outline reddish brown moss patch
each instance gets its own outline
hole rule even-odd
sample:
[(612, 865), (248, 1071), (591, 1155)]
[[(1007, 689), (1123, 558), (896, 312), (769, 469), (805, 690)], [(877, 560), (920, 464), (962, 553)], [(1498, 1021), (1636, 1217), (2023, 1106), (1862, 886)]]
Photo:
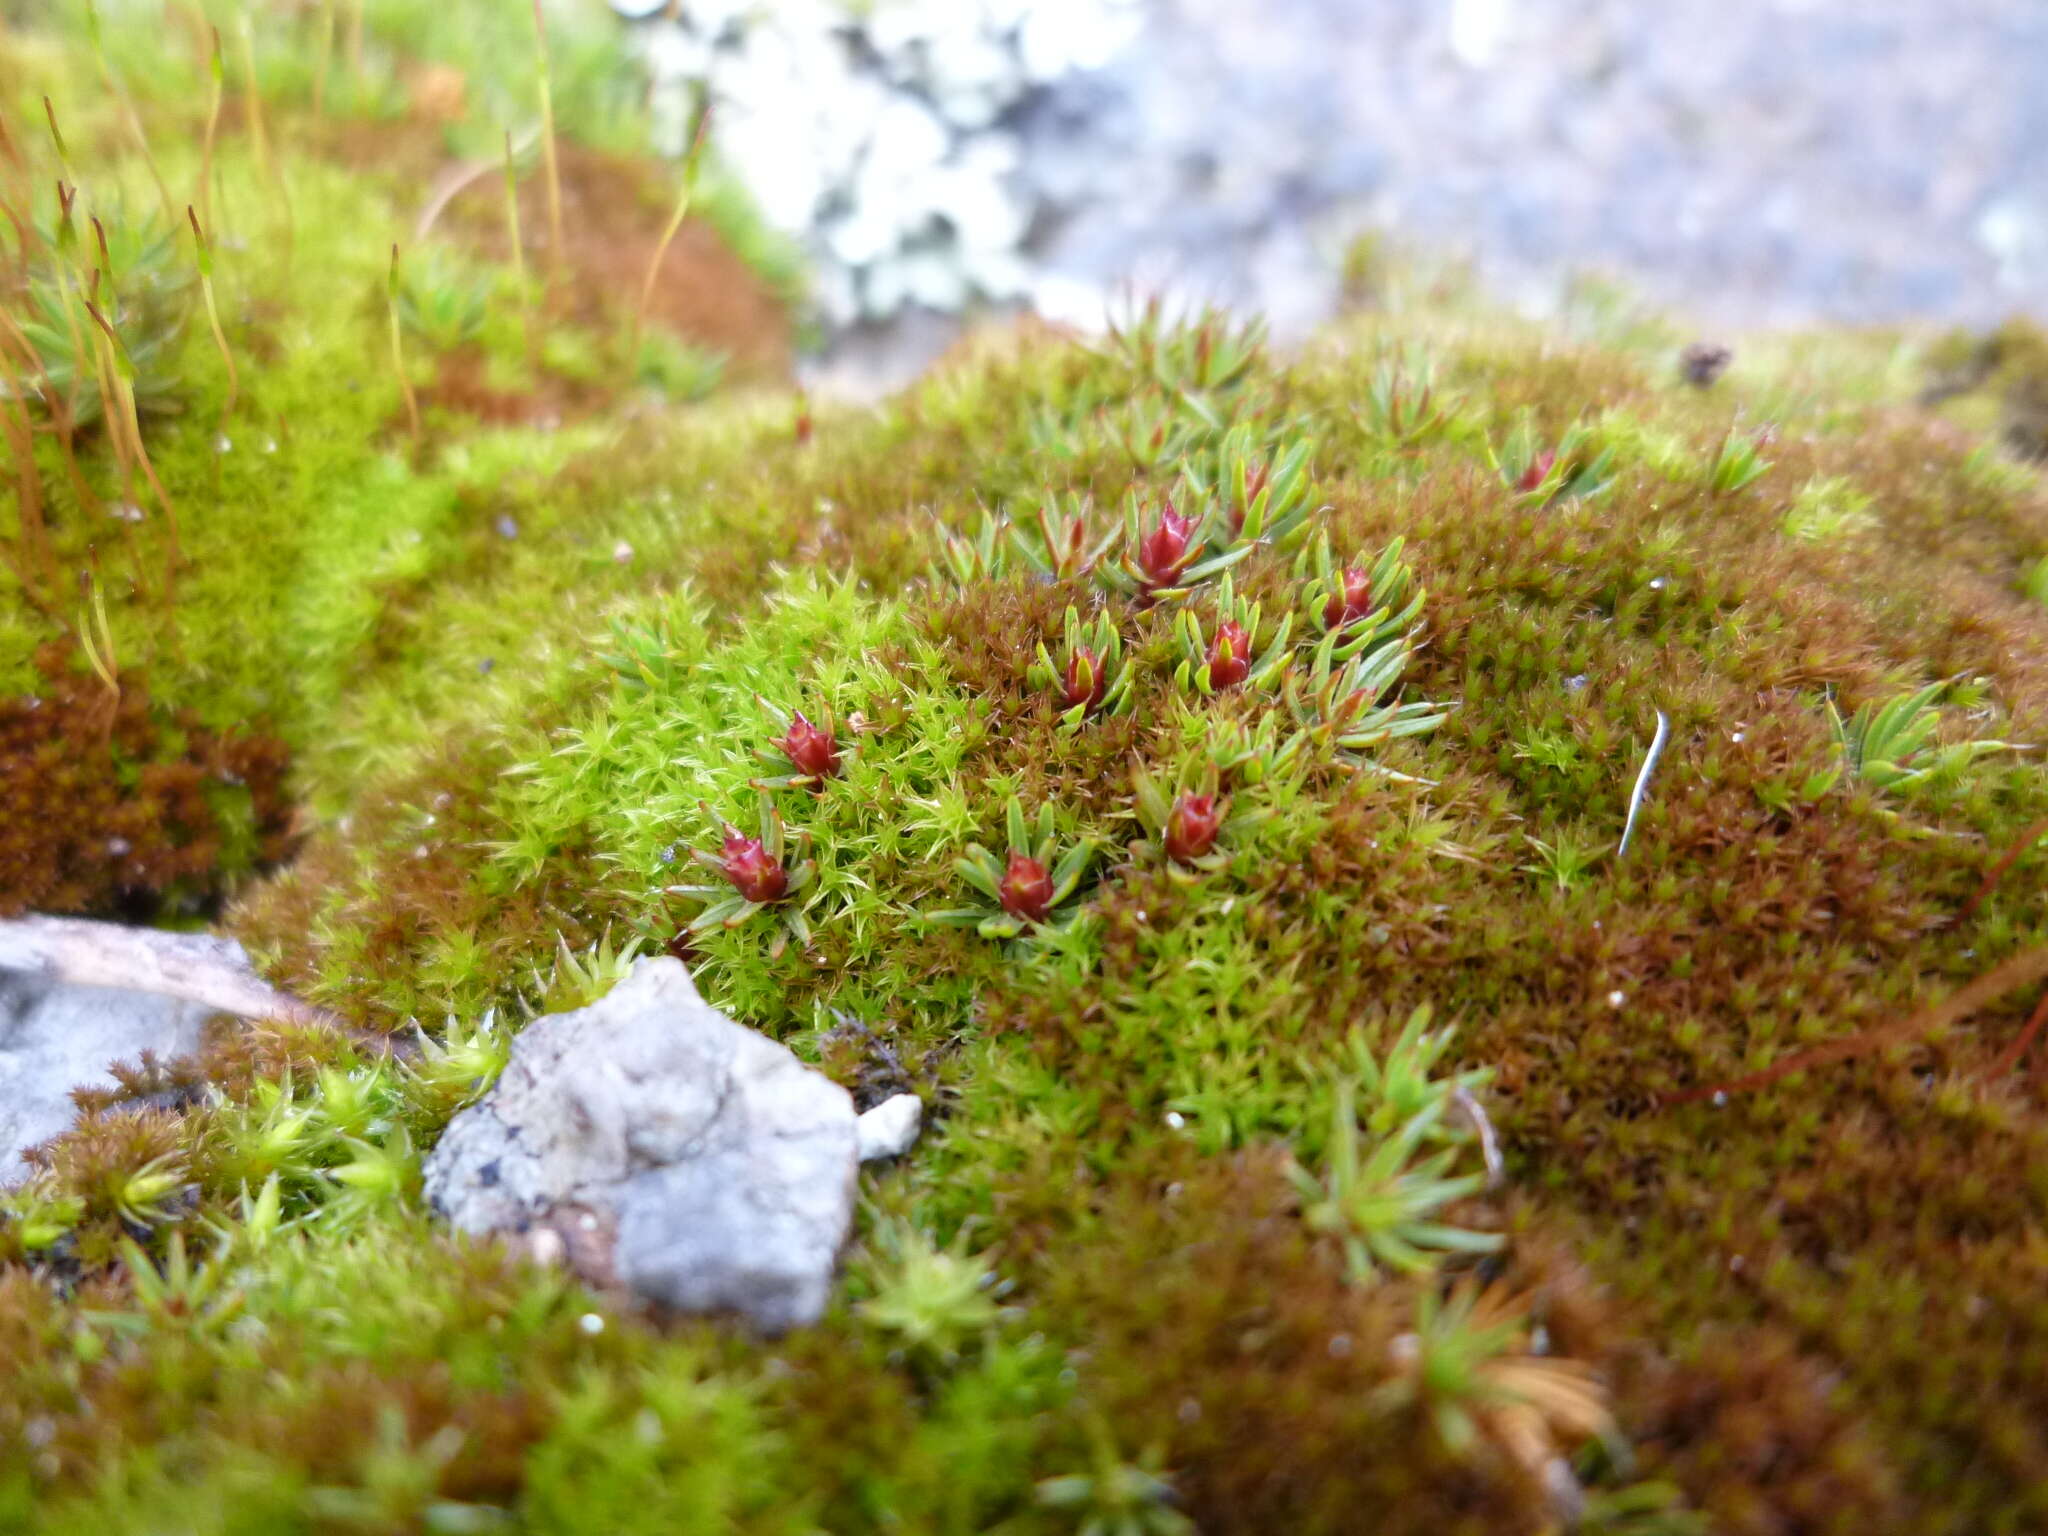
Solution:
[(191, 912), (211, 908), (235, 878), (284, 859), (293, 844), (292, 811), (284, 789), (289, 759), (282, 743), (259, 735), (207, 730), (188, 711), (169, 715), (153, 706), (146, 677), (140, 671), (122, 673), (118, 695), (97, 679), (67, 669), (53, 646), (38, 659), (47, 686), (38, 694), (0, 703), (0, 917), (25, 911), (145, 916), (171, 901)]

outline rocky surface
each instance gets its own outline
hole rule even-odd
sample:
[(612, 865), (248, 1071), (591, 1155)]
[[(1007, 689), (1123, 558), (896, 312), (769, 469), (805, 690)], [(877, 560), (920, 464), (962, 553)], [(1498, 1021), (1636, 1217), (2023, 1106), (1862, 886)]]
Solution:
[(700, 999), (682, 963), (662, 957), (642, 960), (604, 999), (584, 1009), (539, 1018), (517, 1038), (503, 1076), (482, 1100), (456, 1117), (426, 1163), (425, 1190), (436, 1209), (462, 1231), (525, 1233), (538, 1253), (565, 1256), (598, 1283), (620, 1283), (653, 1302), (691, 1312), (738, 1312), (772, 1333), (814, 1321), (825, 1308), (836, 1258), (851, 1221), (861, 1135), (850, 1096), (782, 1047), (736, 1023)]
[(107, 1069), (113, 1062), (138, 1059), (146, 1049), (164, 1059), (196, 1050), (210, 1008), (201, 1004), (137, 992), (67, 985), (0, 969), (0, 1187), (13, 1182), (28, 1171), (19, 1159), (22, 1150), (61, 1132), (73, 1119), (72, 1088), (91, 1085), (112, 1086)]
[(1312, 322), (1334, 293), (1335, 253), (1358, 228), (1380, 228), (1433, 253), (1468, 254), (1491, 286), (1540, 302), (1575, 268), (1610, 270), (1661, 301), (1722, 324), (1864, 322), (1931, 316), (1983, 321), (2015, 306), (2048, 307), (2048, 10), (2022, 0), (1960, 0), (1940, 6), (1875, 6), (1828, 0), (1300, 0), (1149, 0), (1145, 30), (1103, 70), (1054, 85), (1020, 126), (1021, 172), (1064, 211), (1037, 255), (1043, 272), (1093, 282), (1132, 276), (1271, 311), (1286, 329)]
[(907, 1152), (918, 1139), (922, 1124), (922, 1102), (916, 1094), (904, 1093), (893, 1096), (860, 1115), (857, 1124), (858, 1157), (863, 1162), (897, 1157)]
[[(1576, 270), (1610, 272), (1658, 301), (1716, 325), (1941, 318), (1976, 322), (2048, 302), (2048, 10), (2024, 0), (1878, 7), (1826, 0), (1140, 0), (884, 0), (860, 10), (813, 0), (748, 11), (734, 0), (687, 0), (641, 30), (675, 117), (681, 81), (710, 78), (722, 115), (719, 143), (780, 224), (806, 237), (818, 260), (824, 309), (839, 327), (978, 300), (1026, 301), (1057, 318), (1088, 322), (1127, 283), (1265, 312), (1284, 336), (1306, 330), (1331, 308), (1342, 249), (1361, 230), (1380, 229), (1432, 255), (1467, 256), (1491, 287), (1543, 308)], [(854, 347), (919, 357), (931, 349), (890, 327)]]

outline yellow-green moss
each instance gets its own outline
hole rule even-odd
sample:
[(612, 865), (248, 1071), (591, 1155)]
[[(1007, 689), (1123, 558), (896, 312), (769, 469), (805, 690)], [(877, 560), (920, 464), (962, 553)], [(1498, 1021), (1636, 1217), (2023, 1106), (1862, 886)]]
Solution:
[[(1847, 761), (1832, 720), (1940, 680), (1941, 739), (2048, 740), (2048, 611), (2024, 590), (2048, 543), (2041, 482), (1913, 406), (1915, 347), (1862, 335), (1751, 345), (1709, 390), (1680, 380), (1666, 326), (1589, 294), (1561, 334), (1497, 320), (1461, 289), (1382, 296), (1291, 364), (1219, 321), (1136, 325), (1098, 347), (1023, 335), (992, 341), (874, 413), (819, 413), (767, 394), (680, 411), (609, 410), (555, 430), (440, 405), (411, 442), (381, 329), (388, 247), (422, 189), (295, 155), (292, 275), (255, 246), (234, 256), (245, 401), (220, 453), (210, 425), (226, 381), (201, 335), (185, 340), (183, 414), (145, 427), (185, 526), (176, 626), (110, 579), (112, 630), (164, 699), (219, 724), (261, 721), (293, 745), (310, 831), (294, 865), (244, 893), (229, 922), (273, 974), (358, 1024), (358, 1038), (221, 1028), (197, 1065), (129, 1074), (0, 1214), (0, 1521), (43, 1529), (1068, 1530), (1118, 1496), (1167, 1531), (1166, 1486), (1204, 1530), (1538, 1531), (1556, 1518), (1523, 1436), (1447, 1434), (1458, 1418), (1404, 1373), (1461, 1274), (1519, 1293), (1492, 1350), (1598, 1368), (1609, 1443), (1551, 1428), (1591, 1495), (1590, 1530), (2025, 1530), (2048, 1483), (2048, 1312), (2038, 1294), (2048, 1128), (2040, 1068), (2007, 1053), (2036, 999), (2018, 990), (1940, 1028), (1715, 1100), (1687, 1096), (1903, 1018), (2040, 945), (2048, 788), (2038, 753), (1998, 750), (1900, 787)], [(436, 1233), (417, 1206), (417, 1158), (536, 1006), (587, 996), (631, 945), (686, 954), (710, 996), (868, 1096), (914, 1088), (935, 1122), (905, 1165), (875, 1174), (841, 1302), (819, 1328), (770, 1344), (706, 1322), (666, 1322)], [(1293, 620), (1289, 671), (1210, 696), (1191, 684), (1183, 605), (1215, 633), (1217, 585), (1157, 601), (1053, 560), (1029, 529), (1079, 507), (1117, 560), (1128, 496), (1145, 528), (1167, 494), (1198, 516), (1305, 449), (1310, 533), (1362, 569), (1396, 538), (1426, 597), (1391, 698), (1443, 707), (1437, 729), (1340, 753), (1309, 679), (1326, 606), (1297, 550), (1257, 542), (1229, 570), (1234, 597)], [(1338, 1155), (1330, 1117), (1420, 1004), (1457, 1029), (1446, 1068), (1483, 1069), (1506, 1182), (1462, 1184), (1444, 1219), (1501, 1252), (1365, 1280), (1301, 1195)], [(954, 861), (970, 842), (1001, 846), (1009, 803), (1096, 847), (1072, 923), (1003, 940), (931, 920), (974, 896)], [(767, 917), (693, 934), (687, 856), (768, 796), (817, 867), (802, 944)], [(1244, 821), (1201, 866), (1167, 867), (1136, 816), (1134, 768), (1179, 784), (1211, 772)], [(1129, 708), (1073, 718), (1036, 654), (1061, 648), (1068, 608), (1116, 627)], [(755, 699), (833, 719), (846, 755), (820, 784), (759, 788), (777, 726)], [(529, 384), (519, 326), (499, 307), (478, 338), (505, 381)], [(14, 610), (1, 633), (13, 686), (51, 621)], [(245, 211), (262, 185), (241, 144), (221, 161)], [(158, 159), (184, 185), (193, 148), (167, 129)], [(1659, 722), (1669, 741), (1617, 851)], [(372, 1047), (419, 1025), (428, 1046), (408, 1061)]]

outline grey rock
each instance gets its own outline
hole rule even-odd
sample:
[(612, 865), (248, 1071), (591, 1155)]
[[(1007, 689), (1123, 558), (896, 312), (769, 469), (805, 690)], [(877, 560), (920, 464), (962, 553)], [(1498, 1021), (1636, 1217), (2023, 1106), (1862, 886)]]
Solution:
[(858, 1160), (865, 1162), (897, 1157), (908, 1151), (917, 1141), (922, 1126), (922, 1101), (915, 1093), (901, 1093), (860, 1114), (857, 1123)]
[(850, 1225), (857, 1172), (856, 1115), (849, 1095), (777, 1044), (731, 1020), (703, 1001), (679, 961), (643, 958), (605, 998), (587, 1008), (537, 1019), (515, 1041), (505, 1073), (480, 1102), (458, 1115), (426, 1162), (425, 1189), (432, 1204), (460, 1231), (529, 1234), (536, 1252), (566, 1254), (595, 1281), (621, 1283), (651, 1301), (690, 1312), (737, 1311), (771, 1333), (813, 1322), (825, 1308), (836, 1258)]
[(29, 1171), (20, 1161), (20, 1152), (67, 1129), (75, 1114), (69, 1091), (78, 1086), (112, 1086), (109, 1065), (152, 1051), (165, 1059), (197, 1050), (204, 1023), (214, 1010), (198, 1003), (131, 991), (69, 985), (0, 969), (0, 1187), (16, 1182)]

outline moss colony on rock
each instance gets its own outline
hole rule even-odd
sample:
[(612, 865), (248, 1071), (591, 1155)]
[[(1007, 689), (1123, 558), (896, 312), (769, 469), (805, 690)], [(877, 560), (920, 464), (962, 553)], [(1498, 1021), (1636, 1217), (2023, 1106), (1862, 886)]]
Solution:
[[(1451, 289), (1394, 285), (1292, 360), (1221, 318), (1139, 316), (1098, 344), (1023, 331), (971, 349), (879, 411), (815, 411), (773, 388), (788, 353), (780, 271), (734, 201), (676, 242), (654, 312), (633, 312), (676, 190), (606, 114), (607, 35), (550, 37), (569, 216), (616, 232), (550, 248), (544, 163), (516, 161), (518, 263), (489, 103), (531, 100), (532, 37), (467, 7), (381, 3), (222, 21), (220, 55), (195, 6), (6, 40), (8, 567), (0, 586), (0, 906), (222, 918), (278, 982), (349, 1020), (351, 1034), (219, 1023), (201, 1059), (130, 1070), (0, 1203), (0, 1527), (57, 1531), (1547, 1531), (2022, 1531), (2048, 1522), (2048, 1047), (2041, 1026), (2048, 783), (2048, 501), (2035, 474), (1911, 401), (1925, 374), (1911, 345), (1864, 335), (1750, 345), (1711, 389), (1679, 377), (1678, 334), (1611, 308), (1538, 332)], [(599, 996), (636, 952), (685, 957), (708, 998), (873, 1101), (916, 1090), (935, 1124), (911, 1157), (863, 1175), (864, 1213), (827, 1321), (772, 1342), (716, 1320), (664, 1319), (436, 1227), (417, 1195), (421, 1150), (494, 1073), (521, 1021)]]

